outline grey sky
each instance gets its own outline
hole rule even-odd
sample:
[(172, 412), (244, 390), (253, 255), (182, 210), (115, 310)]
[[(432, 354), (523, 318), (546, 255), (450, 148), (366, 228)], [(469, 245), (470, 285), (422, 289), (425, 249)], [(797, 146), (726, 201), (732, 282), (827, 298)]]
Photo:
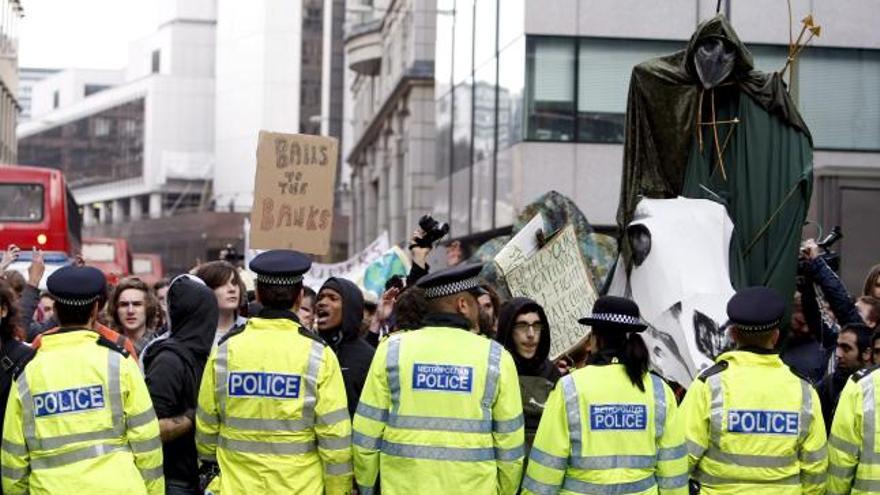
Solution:
[(155, 29), (156, 0), (22, 0), (25, 16), (21, 23), (19, 49), (19, 67), (122, 69), (126, 65), (129, 42), (147, 35)]

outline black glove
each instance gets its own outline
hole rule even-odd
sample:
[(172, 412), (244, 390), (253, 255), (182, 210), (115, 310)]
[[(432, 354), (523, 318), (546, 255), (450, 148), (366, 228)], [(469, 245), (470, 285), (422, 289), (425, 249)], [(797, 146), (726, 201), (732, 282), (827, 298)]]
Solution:
[(220, 470), (219, 465), (215, 462), (203, 461), (199, 469), (199, 491), (203, 493), (214, 478), (220, 475)]

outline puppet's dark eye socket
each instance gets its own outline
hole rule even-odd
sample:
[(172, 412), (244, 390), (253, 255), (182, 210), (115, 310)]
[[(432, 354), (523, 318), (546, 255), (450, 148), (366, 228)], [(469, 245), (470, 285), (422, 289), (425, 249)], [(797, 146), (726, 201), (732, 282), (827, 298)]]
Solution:
[(651, 250), (651, 234), (644, 225), (638, 224), (627, 227), (627, 235), (633, 255), (633, 261), (636, 266), (640, 266), (644, 262)]

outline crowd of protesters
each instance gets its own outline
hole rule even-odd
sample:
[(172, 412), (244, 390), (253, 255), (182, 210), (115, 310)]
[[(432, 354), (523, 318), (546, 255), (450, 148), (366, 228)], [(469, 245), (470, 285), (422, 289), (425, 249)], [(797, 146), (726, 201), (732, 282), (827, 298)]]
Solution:
[[(206, 474), (195, 449), (199, 385), (213, 349), (246, 327), (249, 317), (268, 314), (241, 277), (242, 268), (222, 260), (200, 264), (187, 274), (149, 286), (137, 277), (124, 278), (101, 294), (93, 329), (139, 363), (158, 422), (164, 460), (165, 493), (179, 494), (202, 493)], [(850, 377), (880, 363), (880, 264), (870, 269), (860, 294), (853, 298), (820, 253), (816, 242), (808, 239), (803, 246), (797, 291), (791, 305), (789, 333), (773, 344), (785, 364), (815, 387), (827, 434), (831, 429), (840, 398)], [(304, 330), (332, 350), (341, 371), (347, 413), (354, 418), (369, 378), (378, 346), (395, 333), (416, 330), (436, 319), (436, 306), (416, 282), (431, 273), (427, 260), (430, 248), (411, 247), (412, 270), (408, 277), (390, 278), (381, 297), (367, 301), (357, 284), (342, 278), (329, 278), (318, 288), (301, 287), (295, 315), (291, 315)], [(494, 287), (484, 284), (472, 289), (479, 313), (472, 331), (499, 344), (510, 355), (518, 377), (527, 458), (538, 433), (543, 414), (560, 379), (583, 365), (617, 361), (615, 356), (603, 354), (603, 346), (621, 350), (631, 341), (600, 332), (580, 349), (554, 362), (550, 360), (550, 323), (540, 303), (520, 296), (503, 302)], [(17, 248), (10, 246), (0, 263), (0, 352), (3, 365), (0, 393), (4, 410), (15, 379), (39, 350), (43, 337), (66, 327), (56, 311), (56, 295), (38, 289), (46, 267), (37, 251), (25, 277), (16, 271), (2, 271), (17, 257)], [(641, 386), (641, 372), (631, 375), (632, 383)]]

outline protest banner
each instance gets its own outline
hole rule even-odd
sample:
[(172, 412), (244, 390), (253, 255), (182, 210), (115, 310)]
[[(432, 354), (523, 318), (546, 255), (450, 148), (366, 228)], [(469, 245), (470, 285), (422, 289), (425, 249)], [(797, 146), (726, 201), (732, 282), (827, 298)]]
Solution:
[(294, 249), (312, 254), (323, 255), (329, 251), (333, 214), (334, 191), (337, 166), (337, 139), (328, 137), (260, 131), (257, 150), (257, 163), (249, 247), (253, 249)]
[(352, 274), (364, 272), (369, 265), (383, 256), (390, 248), (388, 232), (385, 231), (364, 249), (345, 261), (331, 264), (313, 263), (310, 270), (304, 276), (304, 284), (316, 290), (330, 277), (341, 277), (351, 279)]
[(511, 295), (532, 298), (543, 307), (549, 321), (551, 340), (550, 357), (555, 360), (583, 340), (588, 333), (588, 328), (579, 324), (577, 320), (589, 314), (597, 297), (597, 292), (589, 271), (582, 257), (574, 227), (569, 224), (531, 257), (522, 261), (505, 275)]

